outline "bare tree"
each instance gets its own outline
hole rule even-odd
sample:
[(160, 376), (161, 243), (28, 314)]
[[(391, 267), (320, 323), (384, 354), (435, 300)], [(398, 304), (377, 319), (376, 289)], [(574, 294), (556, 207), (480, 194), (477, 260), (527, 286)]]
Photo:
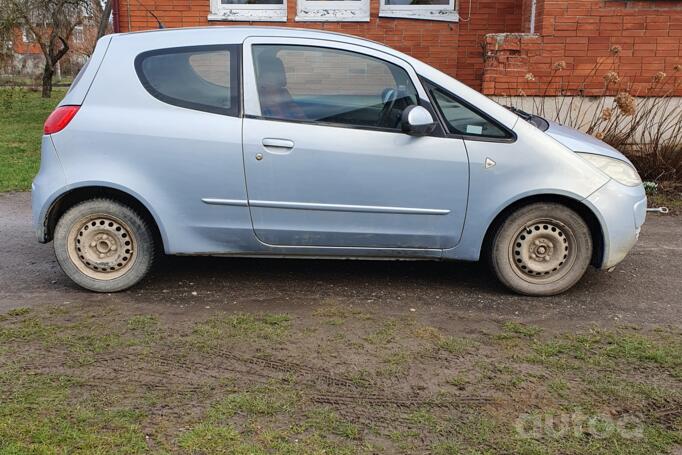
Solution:
[[(99, 15), (99, 21), (97, 34), (96, 38), (97, 40), (105, 35), (109, 26), (109, 23), (112, 11), (114, 0), (107, 0), (102, 10), (98, 11)], [(101, 4), (99, 0), (95, 0), (95, 5), (100, 5), (101, 10)]]
[(45, 60), (42, 78), (42, 94), (43, 98), (50, 98), (52, 91), (52, 80), (59, 62), (69, 50), (69, 43), (75, 27), (83, 24), (86, 18), (92, 15), (93, 4), (91, 0), (0, 0), (0, 44), (6, 47), (16, 35), (18, 29), (23, 29), (40, 48)]

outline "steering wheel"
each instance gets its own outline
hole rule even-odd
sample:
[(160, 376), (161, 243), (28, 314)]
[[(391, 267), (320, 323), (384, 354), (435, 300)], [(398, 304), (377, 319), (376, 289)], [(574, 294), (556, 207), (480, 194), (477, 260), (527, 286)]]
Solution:
[(386, 123), (390, 120), (390, 116), (392, 112), (397, 99), (397, 93), (396, 89), (391, 88), (387, 88), (382, 91), (382, 100), (384, 104), (380, 115), (379, 122), (378, 126), (383, 126), (392, 127)]

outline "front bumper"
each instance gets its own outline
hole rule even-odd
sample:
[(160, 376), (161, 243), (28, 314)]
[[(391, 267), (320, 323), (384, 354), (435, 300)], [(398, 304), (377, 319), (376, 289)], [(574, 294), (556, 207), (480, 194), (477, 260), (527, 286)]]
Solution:
[(593, 211), (599, 219), (604, 237), (604, 249), (600, 268), (609, 269), (622, 261), (635, 244), (639, 236), (640, 231), (646, 217), (647, 200), (643, 186), (629, 187), (621, 184), (614, 180), (610, 181), (592, 194), (584, 201)]

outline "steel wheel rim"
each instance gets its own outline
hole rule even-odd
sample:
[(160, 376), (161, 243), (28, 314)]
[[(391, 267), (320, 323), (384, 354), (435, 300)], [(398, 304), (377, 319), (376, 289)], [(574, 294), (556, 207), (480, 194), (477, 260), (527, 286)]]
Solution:
[(121, 277), (133, 267), (137, 257), (137, 240), (133, 232), (125, 222), (113, 216), (104, 214), (98, 214), (85, 217), (77, 221), (71, 229), (67, 240), (69, 257), (76, 268), (90, 278), (107, 281)]
[(576, 260), (577, 252), (577, 244), (575, 235), (569, 227), (560, 221), (551, 218), (535, 219), (527, 224), (517, 232), (509, 246), (509, 260), (515, 273), (524, 280), (536, 284), (552, 283), (560, 279), (570, 271)]

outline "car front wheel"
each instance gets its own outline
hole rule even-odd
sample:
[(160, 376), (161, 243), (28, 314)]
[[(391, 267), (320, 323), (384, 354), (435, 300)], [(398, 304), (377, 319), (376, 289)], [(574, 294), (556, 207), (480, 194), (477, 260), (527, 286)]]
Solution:
[(141, 216), (128, 206), (109, 199), (92, 199), (78, 204), (66, 211), (56, 224), (54, 235), (54, 247), (57, 260), (66, 275), (83, 288), (98, 292), (115, 292), (127, 289), (141, 280), (151, 268), (154, 257), (154, 237), (148, 224)]
[(510, 289), (521, 294), (535, 296), (547, 296), (559, 294), (567, 290), (580, 280), (591, 261), (593, 246), (590, 229), (579, 214), (565, 206), (555, 203), (535, 203), (521, 208), (514, 212), (498, 227), (491, 244), (489, 260), (493, 270), (500, 281)]

